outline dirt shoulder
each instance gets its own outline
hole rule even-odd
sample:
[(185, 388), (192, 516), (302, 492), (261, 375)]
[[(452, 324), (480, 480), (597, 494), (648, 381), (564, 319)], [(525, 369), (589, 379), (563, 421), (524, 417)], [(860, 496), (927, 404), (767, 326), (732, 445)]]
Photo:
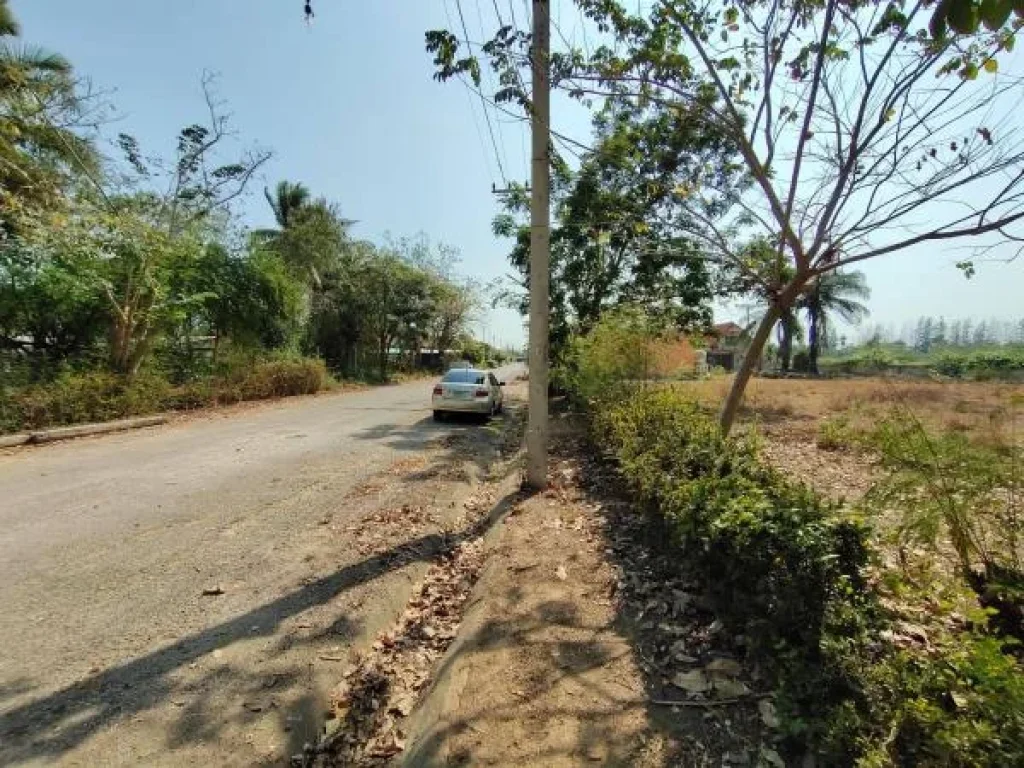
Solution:
[(635, 766), (753, 764), (777, 759), (764, 718), (772, 720), (770, 701), (757, 694), (755, 675), (741, 666), (742, 638), (727, 637), (700, 604), (697, 585), (679, 572), (678, 564), (659, 554), (658, 535), (615, 490), (616, 483), (609, 470), (589, 457), (578, 427), (563, 419), (555, 429), (550, 490), (515, 502), (502, 525), (486, 540), (482, 575), (467, 605), (460, 633), (435, 673), (434, 681), (407, 725), (407, 746), (398, 763), (410, 766), (487, 765), (545, 766), (608, 765)]

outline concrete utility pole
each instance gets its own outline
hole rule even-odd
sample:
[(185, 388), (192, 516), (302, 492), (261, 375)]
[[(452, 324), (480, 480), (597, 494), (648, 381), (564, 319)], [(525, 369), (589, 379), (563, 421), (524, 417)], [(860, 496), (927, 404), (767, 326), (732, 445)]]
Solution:
[(526, 440), (527, 446), (527, 483), (534, 489), (544, 489), (547, 479), (548, 408), (548, 369), (550, 226), (549, 196), (550, 74), (549, 0), (533, 0), (532, 93), (532, 134), (530, 291), (529, 356), (529, 416)]

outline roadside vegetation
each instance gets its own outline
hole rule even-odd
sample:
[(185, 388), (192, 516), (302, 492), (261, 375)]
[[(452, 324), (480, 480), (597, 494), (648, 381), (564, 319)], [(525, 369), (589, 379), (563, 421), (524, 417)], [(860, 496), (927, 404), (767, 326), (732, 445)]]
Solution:
[[(337, 379), (386, 382), (395, 372), (442, 366), (446, 354), (480, 363), (497, 361), (502, 353), (473, 339), (468, 330), (485, 294), (484, 287), (458, 276), (458, 252), (423, 235), (376, 244), (354, 238), (339, 207), (296, 182), (284, 181), (264, 191), (271, 227), (252, 229), (240, 220), (237, 207), (272, 154), (259, 146), (240, 146), (210, 77), (202, 82), (208, 109), (205, 119), (180, 129), (172, 156), (156, 157), (129, 134), (108, 135), (110, 108), (58, 54), (23, 46), (20, 30), (6, 2), (0, 0), (0, 432), (318, 391)], [(109, 143), (117, 149), (107, 155), (99, 148)], [(441, 354), (421, 355), (421, 349), (441, 350)]]
[[(675, 0), (650, 5), (580, 0), (581, 23), (594, 25), (603, 45), (577, 45), (564, 34), (552, 58), (552, 83), (594, 113), (592, 144), (553, 135), (551, 346), (556, 381), (588, 419), (593, 446), (614, 464), (641, 512), (660, 521), (681, 569), (692, 571), (722, 624), (742, 642), (755, 677), (769, 689), (780, 720), (778, 751), (794, 766), (809, 755), (828, 766), (999, 766), (1024, 764), (1024, 680), (1021, 664), (1020, 442), (1009, 427), (1016, 404), (1009, 387), (956, 380), (1016, 374), (1017, 339), (947, 327), (939, 344), (939, 322), (921, 328), (920, 374), (943, 379), (910, 384), (754, 378), (767, 358), (782, 372), (860, 372), (860, 358), (872, 358), (868, 374), (891, 368), (878, 338), (858, 351), (835, 339), (841, 323), (860, 323), (867, 314), (863, 263), (916, 248), (960, 246), (968, 252), (955, 266), (971, 278), (979, 255), (1017, 255), (1023, 211), (1017, 81), (999, 71), (1014, 49), (1020, 25), (1008, 6), (984, 10), (984, 23), (937, 23), (922, 3), (763, 2), (698, 4)], [(532, 40), (512, 24), (477, 49), (452, 30), (430, 30), (425, 40), (439, 80), (465, 78), (486, 89), (485, 63), (497, 74), (495, 101), (529, 114), (530, 98), (523, 85)], [(677, 333), (707, 338), (713, 303), (724, 298), (751, 305), (734, 374), (700, 382), (652, 381), (650, 362), (660, 341)], [(530, 231), (525, 188), (512, 188), (494, 231), (513, 240), (510, 260), (528, 284)], [(961, 409), (915, 408), (931, 397)], [(678, 686), (703, 703), (685, 675)], [(808, 398), (804, 384), (822, 388), (819, 399)]]
[[(758, 380), (741, 428), (724, 437), (710, 407), (726, 382), (638, 384), (635, 372), (650, 333), (612, 316), (572, 345), (571, 395), (588, 415), (593, 440), (616, 465), (642, 510), (664, 521), (681, 567), (697, 574), (717, 615), (733, 633), (745, 637), (749, 663), (762, 670), (781, 719), (780, 751), (794, 761), (807, 751), (828, 765), (1018, 765), (1024, 760), (1024, 678), (1021, 667), (1024, 506), (1021, 433), (1009, 433), (997, 442), (984, 428), (950, 431), (937, 422), (941, 404), (919, 419), (912, 404), (926, 402), (941, 384)], [(766, 420), (798, 422), (812, 411), (831, 449), (857, 450), (874, 456), (875, 471), (867, 494), (846, 503), (816, 490), (766, 460), (766, 445), (785, 429), (764, 436), (756, 425), (759, 411)], [(947, 397), (965, 397), (969, 388), (984, 387), (967, 402), (984, 403), (1008, 417), (1020, 403), (1007, 397), (1009, 387), (965, 384)], [(806, 384), (831, 393), (809, 400), (798, 388)], [(884, 418), (853, 419), (866, 406), (885, 412)]]

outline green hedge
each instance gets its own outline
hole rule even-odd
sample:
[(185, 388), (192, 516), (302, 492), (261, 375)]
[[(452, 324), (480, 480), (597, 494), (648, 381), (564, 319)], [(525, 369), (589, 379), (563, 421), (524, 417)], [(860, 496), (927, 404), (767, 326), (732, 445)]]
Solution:
[(9, 390), (0, 389), (0, 433), (17, 432), (82, 423), (99, 422), (169, 410), (185, 409), (244, 401), (315, 393), (329, 384), (330, 378), (322, 359), (288, 357), (268, 360), (252, 359), (234, 362), (211, 377), (174, 387), (156, 373), (144, 373), (130, 378), (103, 372), (69, 373), (48, 384)]
[(819, 756), (820, 764), (843, 766), (1024, 766), (1024, 682), (1019, 665), (985, 629), (985, 617), (975, 618), (975, 629), (932, 638), (929, 650), (908, 651), (887, 640), (891, 620), (864, 574), (872, 558), (867, 528), (806, 487), (787, 480), (760, 460), (755, 437), (723, 438), (714, 419), (675, 389), (643, 390), (590, 404), (595, 442), (612, 451), (626, 479), (646, 509), (667, 521), (681, 560), (702, 574), (714, 611), (733, 632), (745, 635), (749, 652), (776, 692), (778, 708), (784, 719), (783, 749), (794, 759), (807, 747)]
[(941, 355), (936, 359), (932, 366), (937, 373), (952, 377), (994, 378), (1011, 373), (1024, 372), (1024, 350), (1008, 350), (1006, 351), (981, 351), (973, 353), (963, 354), (948, 352)]

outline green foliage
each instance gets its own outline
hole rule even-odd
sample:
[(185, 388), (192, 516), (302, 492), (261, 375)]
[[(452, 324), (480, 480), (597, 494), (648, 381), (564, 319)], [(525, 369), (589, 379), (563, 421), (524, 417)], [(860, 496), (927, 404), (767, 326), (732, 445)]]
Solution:
[(639, 391), (618, 403), (602, 400), (594, 412), (594, 427), (599, 442), (612, 447), (624, 474), (640, 498), (668, 521), (687, 558), (705, 575), (716, 612), (736, 630), (751, 638), (754, 654), (791, 654), (809, 659), (816, 656), (829, 605), (836, 600), (851, 599), (862, 589), (861, 570), (868, 560), (864, 529), (838, 516), (829, 505), (806, 488), (788, 482), (760, 461), (755, 437), (725, 438), (714, 419), (673, 389)]
[(877, 451), (884, 474), (868, 494), (865, 504), (879, 514), (897, 512), (901, 517), (899, 535), (905, 545), (928, 545), (940, 553), (947, 538), (956, 554), (956, 564), (964, 574), (1006, 572), (1024, 573), (1024, 454), (1017, 445), (993, 446), (977, 444), (960, 432), (931, 433), (909, 410), (899, 410), (878, 424), (866, 439), (866, 443)]
[(635, 309), (624, 308), (607, 314), (587, 334), (574, 336), (562, 363), (555, 371), (554, 379), (560, 386), (587, 403), (607, 399), (614, 393), (622, 393), (648, 378), (652, 360), (652, 342), (658, 337), (660, 328), (644, 313)]
[[(551, 357), (558, 362), (573, 333), (586, 333), (609, 311), (622, 307), (642, 306), (666, 325), (682, 330), (704, 328), (711, 323), (712, 272), (699, 245), (691, 238), (681, 237), (674, 222), (683, 215), (685, 194), (705, 167), (720, 167), (723, 178), (735, 174), (736, 166), (727, 162), (736, 148), (714, 125), (681, 107), (671, 112), (651, 114), (648, 110), (620, 105), (601, 114), (596, 121), (596, 147), (582, 158), (580, 166), (574, 173), (560, 166), (553, 182), (555, 222), (551, 235)], [(510, 195), (506, 200), (506, 213), (495, 219), (494, 233), (515, 240), (509, 259), (522, 276), (519, 306), (525, 313), (529, 266), (528, 200), (525, 195)]]
[(979, 379), (996, 378), (1011, 373), (1024, 372), (1024, 349), (1007, 349), (1005, 350), (982, 350), (965, 354), (946, 352), (940, 355), (932, 364), (933, 370), (943, 375), (958, 378), (970, 377)]
[(14, 41), (20, 30), (5, 0), (0, 0), (0, 234), (16, 231), (21, 220), (41, 217), (60, 209), (63, 195), (72, 184), (74, 175), (95, 172), (99, 165), (98, 156), (91, 142), (83, 138), (74, 128), (84, 109), (77, 95), (71, 65), (60, 55), (43, 50), (20, 45)]
[(49, 383), (12, 390), (0, 389), (0, 433), (15, 432), (82, 423), (98, 422), (170, 410), (314, 393), (326, 387), (330, 380), (323, 362), (315, 359), (287, 356), (267, 359), (243, 354), (221, 362), (212, 376), (176, 387), (156, 372), (147, 372), (131, 377), (105, 372), (66, 373)]
[(813, 280), (798, 302), (798, 307), (807, 313), (808, 346), (806, 363), (802, 366), (794, 361), (795, 369), (818, 373), (818, 360), (821, 351), (826, 345), (833, 315), (850, 324), (856, 324), (869, 314), (867, 308), (856, 299), (867, 299), (870, 294), (863, 272), (828, 272)]
[(8, 433), (49, 427), (110, 420), (160, 411), (170, 394), (170, 386), (159, 376), (143, 375), (132, 379), (105, 372), (89, 372), (77, 374), (64, 374), (51, 383), (10, 392), (0, 390), (0, 429)]
[(832, 451), (847, 447), (853, 443), (855, 438), (847, 416), (840, 414), (822, 420), (819, 425), (816, 441), (817, 447), (823, 450)]
[[(725, 438), (716, 421), (678, 389), (601, 390), (599, 375), (581, 378), (586, 391), (594, 442), (613, 456), (644, 509), (666, 520), (681, 562), (701, 575), (713, 609), (732, 631), (746, 636), (748, 651), (774, 693), (782, 719), (782, 746), (795, 761), (808, 748), (824, 766), (1003, 766), (1024, 764), (1024, 675), (1008, 644), (988, 631), (984, 611), (969, 612), (972, 632), (940, 621), (926, 649), (897, 641), (895, 618), (882, 606), (876, 581), (865, 576), (874, 557), (865, 525), (805, 487), (785, 479), (761, 461), (756, 433)], [(607, 343), (574, 346), (579, 371), (607, 372), (623, 333), (618, 328)], [(848, 435), (848, 426), (837, 420), (828, 432), (838, 442)]]
[(886, 766), (984, 766), (992, 768), (1020, 765), (1024, 757), (1024, 675), (1017, 661), (1003, 650), (1005, 643), (987, 635), (967, 633), (934, 637), (931, 651), (895, 650), (881, 656), (866, 643), (840, 649), (849, 664), (856, 664), (857, 694), (838, 706), (820, 741), (821, 759), (827, 765), (855, 765), (870, 768)]

